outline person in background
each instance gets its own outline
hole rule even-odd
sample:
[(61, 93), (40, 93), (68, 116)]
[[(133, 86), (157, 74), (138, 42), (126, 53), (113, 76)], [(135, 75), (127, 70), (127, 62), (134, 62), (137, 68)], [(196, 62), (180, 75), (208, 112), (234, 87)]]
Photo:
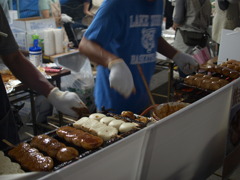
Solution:
[(104, 0), (83, 0), (84, 4), (83, 2), (83, 10), (85, 17), (83, 17), (82, 22), (83, 25), (88, 26), (90, 25), (97, 11), (101, 5), (103, 1)]
[(164, 15), (166, 19), (166, 29), (168, 29), (172, 27), (173, 23), (173, 14), (174, 6), (172, 4), (172, 0), (167, 0), (166, 2), (165, 11), (165, 15)]
[[(175, 12), (173, 20), (174, 21), (173, 25), (173, 29), (177, 30), (176, 31), (176, 35), (174, 43), (174, 47), (182, 51), (183, 52), (189, 53), (196, 45), (205, 46), (206, 46), (207, 41), (204, 41), (203, 45), (202, 43), (201, 45), (201, 39), (203, 39), (204, 38), (199, 38), (200, 40), (198, 41), (193, 45), (189, 45), (185, 43), (184, 39), (183, 34), (185, 35), (182, 31), (192, 32), (196, 34), (196, 36), (200, 34), (203, 35), (207, 32), (210, 23), (211, 11), (211, 4), (209, 0), (177, 0), (175, 6)], [(186, 34), (187, 37), (189, 35), (187, 34)]]
[(94, 15), (90, 10), (92, 6), (92, 0), (83, 0), (83, 13), (86, 15), (90, 16), (94, 16)]
[(223, 3), (219, 0), (215, 0), (215, 13), (213, 18), (212, 31), (212, 39), (217, 43), (216, 52), (218, 52), (221, 38), (221, 33), (222, 29), (225, 29), (234, 30), (235, 28), (240, 26), (240, 5), (239, 0), (232, 0), (224, 1), (224, 4), (221, 4), (221, 6), (219, 6), (219, 3)]
[(42, 18), (47, 18), (54, 17), (55, 19), (56, 25), (57, 27), (61, 27), (62, 26), (61, 21), (61, 8), (59, 0), (39, 0), (38, 3), (40, 14)]
[(168, 44), (161, 36), (161, 29), (164, 12), (163, 0), (105, 0), (99, 9), (95, 17), (85, 33), (79, 45), (79, 51), (97, 64), (97, 73), (94, 93), (97, 110), (101, 111), (103, 106), (106, 109), (113, 109), (113, 113), (120, 113), (126, 110), (139, 114), (150, 105), (150, 102), (146, 87), (142, 78), (144, 77), (148, 86), (155, 69), (157, 51), (167, 57), (173, 60), (184, 72), (189, 73), (193, 72), (198, 68), (198, 64), (195, 59), (188, 55), (177, 50)]
[[(36, 69), (34, 65), (20, 52), (17, 44), (11, 31), (7, 20), (3, 10), (0, 5), (0, 61), (4, 63), (14, 75), (28, 87), (45, 96), (52, 105), (56, 107), (56, 109), (67, 115), (74, 117), (79, 117), (79, 112), (88, 111), (85, 105), (82, 101), (77, 94), (70, 92), (64, 92), (55, 87), (42, 75), (40, 71)], [(0, 80), (0, 100), (1, 104), (0, 113), (0, 149), (7, 147), (2, 141), (3, 138), (14, 144), (19, 143), (19, 138), (14, 118), (10, 108), (10, 103), (1, 77)]]
[[(209, 0), (177, 0), (175, 6), (173, 21), (173, 29), (177, 31), (176, 32), (175, 38), (173, 46), (179, 50), (186, 53), (191, 53), (191, 52), (195, 46), (205, 47), (207, 44), (208, 37), (207, 32), (210, 22), (211, 14), (211, 4)], [(180, 69), (179, 73), (180, 77), (185, 77), (187, 74), (182, 73)], [(197, 37), (199, 38), (197, 39), (191, 40), (192, 36)]]

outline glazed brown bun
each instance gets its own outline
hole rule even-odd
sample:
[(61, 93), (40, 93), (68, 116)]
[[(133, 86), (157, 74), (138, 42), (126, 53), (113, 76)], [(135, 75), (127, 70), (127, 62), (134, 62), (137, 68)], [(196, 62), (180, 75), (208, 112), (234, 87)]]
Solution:
[(204, 75), (203, 78), (205, 79), (209, 79), (213, 76), (209, 75)]
[(209, 89), (214, 91), (220, 88), (221, 87), (219, 83), (216, 81), (212, 81), (210, 84)]
[(221, 66), (217, 65), (219, 66), (215, 66), (214, 68), (214, 72), (221, 74), (222, 74), (222, 69), (225, 67)]
[(235, 68), (236, 71), (240, 72), (240, 66), (238, 65), (236, 65)]
[(217, 77), (211, 77), (210, 80), (213, 81), (217, 81), (221, 78)]
[(135, 116), (133, 112), (129, 111), (122, 111), (121, 116), (130, 118), (131, 119), (135, 119)]
[(236, 71), (230, 71), (229, 77), (233, 79), (237, 79), (240, 75), (240, 73)]
[(240, 70), (240, 66), (236, 65), (235, 64), (233, 70), (238, 71), (238, 66)]
[(227, 61), (227, 63), (236, 64), (240, 64), (240, 62), (236, 60), (231, 59)]
[(197, 73), (193, 76), (198, 77), (203, 77), (204, 75), (205, 74)]
[(223, 79), (219, 79), (218, 83), (219, 83), (221, 87), (222, 87), (229, 83), (227, 80)]
[(222, 71), (222, 73), (223, 75), (228, 77), (230, 73), (231, 69), (227, 68), (223, 68)]
[(228, 64), (226, 67), (230, 69), (234, 69), (235, 67), (235, 65), (233, 64)]
[(200, 77), (196, 77), (193, 82), (193, 85), (197, 87), (201, 87), (201, 84), (204, 79), (205, 78)]
[(209, 79), (205, 79), (202, 81), (201, 88), (203, 89), (208, 90), (212, 81)]
[(215, 66), (208, 66), (207, 68), (207, 72), (208, 72), (212, 73), (215, 72)]
[(184, 78), (184, 83), (190, 85), (192, 85), (193, 84), (193, 80), (196, 78), (194, 76), (190, 76), (190, 75)]
[(230, 64), (228, 62), (224, 62), (220, 65), (226, 67)]

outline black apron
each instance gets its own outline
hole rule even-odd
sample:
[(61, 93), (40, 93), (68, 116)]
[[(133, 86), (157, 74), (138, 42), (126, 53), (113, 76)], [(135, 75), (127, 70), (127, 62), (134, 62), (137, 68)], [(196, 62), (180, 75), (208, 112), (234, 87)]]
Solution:
[(4, 143), (3, 144), (2, 139), (6, 139), (8, 141), (13, 144), (16, 144), (20, 142), (18, 131), (14, 117), (12, 111), (10, 107), (10, 104), (2, 79), (0, 75), (0, 100), (1, 104), (0, 113), (0, 149), (3, 150), (9, 147)]

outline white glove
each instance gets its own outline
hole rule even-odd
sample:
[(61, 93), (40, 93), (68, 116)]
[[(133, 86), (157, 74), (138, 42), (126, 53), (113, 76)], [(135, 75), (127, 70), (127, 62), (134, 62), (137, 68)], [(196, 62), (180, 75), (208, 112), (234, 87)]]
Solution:
[(89, 112), (87, 108), (76, 93), (65, 91), (66, 92), (61, 91), (56, 87), (52, 89), (47, 98), (48, 98), (48, 100), (56, 109), (64, 114), (74, 117), (78, 118), (82, 116), (82, 114), (88, 114)]
[(71, 17), (66, 14), (61, 14), (61, 18), (63, 23), (66, 23), (73, 22), (72, 19), (72, 17)]
[(236, 32), (240, 32), (240, 27), (237, 27), (233, 30)]
[(110, 87), (114, 88), (117, 91), (126, 98), (130, 96), (130, 95), (133, 91), (135, 89), (132, 75), (128, 67), (125, 62), (121, 59), (117, 59), (112, 61), (108, 64), (108, 68), (110, 69), (110, 73), (109, 77)]
[(190, 55), (185, 53), (179, 52), (172, 58), (174, 59), (172, 59), (181, 70), (184, 74), (190, 74), (197, 71), (199, 67), (199, 65), (197, 61)]

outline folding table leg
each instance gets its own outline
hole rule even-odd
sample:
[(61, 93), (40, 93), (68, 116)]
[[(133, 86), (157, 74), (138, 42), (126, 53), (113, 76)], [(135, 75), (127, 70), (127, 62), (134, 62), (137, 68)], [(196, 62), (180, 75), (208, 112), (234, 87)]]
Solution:
[(33, 131), (34, 135), (37, 135), (37, 126), (36, 117), (35, 104), (34, 95), (34, 91), (33, 93), (30, 89), (29, 93), (30, 95), (31, 109), (32, 120), (33, 126)]

